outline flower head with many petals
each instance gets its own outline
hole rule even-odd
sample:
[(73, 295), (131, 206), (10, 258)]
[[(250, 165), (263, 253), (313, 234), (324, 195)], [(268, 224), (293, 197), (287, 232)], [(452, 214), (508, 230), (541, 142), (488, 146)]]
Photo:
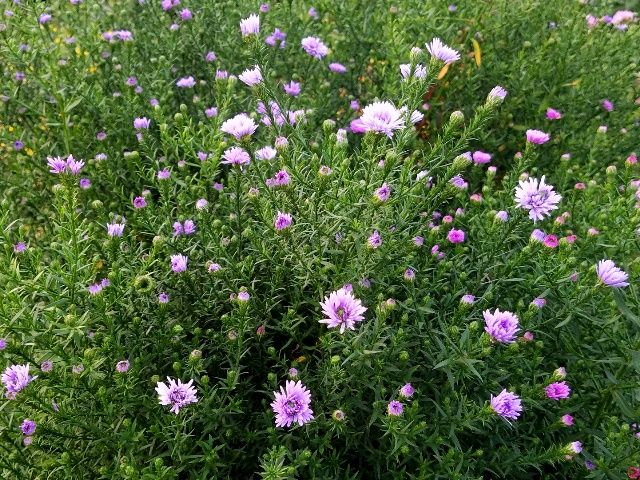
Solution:
[(440, 38), (435, 37), (430, 43), (426, 44), (426, 47), (431, 56), (447, 64), (452, 63), (460, 59), (460, 53), (443, 43)]
[(596, 272), (599, 279), (603, 284), (613, 288), (620, 288), (628, 286), (628, 274), (616, 266), (614, 262), (610, 260), (600, 260), (596, 267)]
[(343, 333), (347, 329), (355, 330), (355, 323), (364, 320), (363, 313), (368, 309), (362, 305), (360, 300), (355, 298), (351, 291), (342, 288), (333, 292), (320, 303), (325, 318), (319, 322), (324, 323), (330, 328), (340, 327), (340, 333)]
[(485, 310), (483, 314), (485, 321), (485, 331), (490, 335), (493, 340), (503, 343), (513, 343), (516, 338), (516, 334), (519, 330), (519, 318), (514, 314), (507, 311), (502, 312), (497, 308), (492, 314), (489, 310)]
[(535, 178), (530, 178), (525, 181), (520, 181), (515, 193), (516, 205), (521, 208), (529, 210), (529, 217), (534, 221), (541, 220), (552, 211), (558, 208), (557, 205), (560, 201), (562, 197), (555, 192), (552, 186), (545, 183), (545, 175), (539, 180)]
[(168, 377), (167, 376), (168, 384), (161, 382), (157, 383), (156, 391), (158, 394), (159, 403), (162, 405), (171, 405), (170, 411), (176, 414), (178, 414), (181, 408), (198, 401), (196, 394), (196, 390), (192, 385), (194, 380), (191, 380), (187, 383), (182, 383), (182, 381), (178, 379), (177, 381)]
[(0, 379), (6, 390), (5, 396), (10, 399), (14, 399), (17, 393), (24, 389), (27, 385), (37, 377), (29, 375), (29, 364), (25, 365), (13, 365), (6, 368)]
[(521, 399), (515, 394), (504, 389), (501, 393), (496, 396), (491, 395), (490, 404), (493, 411), (504, 418), (516, 420), (519, 417), (522, 410)]
[(252, 135), (259, 126), (245, 113), (241, 113), (225, 121), (222, 125), (220, 129), (223, 132), (233, 136), (239, 140)]
[(404, 128), (403, 112), (395, 108), (394, 105), (387, 101), (375, 102), (365, 107), (361, 116), (360, 121), (365, 131), (379, 133), (383, 134), (390, 138), (393, 136), (393, 131)]
[(301, 426), (314, 419), (313, 412), (310, 407), (311, 397), (310, 391), (299, 381), (296, 382), (289, 380), (285, 382), (285, 387), (280, 387), (280, 392), (274, 392), (275, 399), (271, 404), (273, 411), (276, 415), (275, 422), (276, 427), (289, 427), (295, 423)]

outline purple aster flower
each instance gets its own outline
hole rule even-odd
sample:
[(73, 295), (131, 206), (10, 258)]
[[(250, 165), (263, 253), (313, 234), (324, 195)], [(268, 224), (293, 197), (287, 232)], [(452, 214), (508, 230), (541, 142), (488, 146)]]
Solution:
[(427, 69), (421, 64), (415, 64), (412, 71), (411, 64), (400, 64), (400, 72), (403, 80), (408, 81), (413, 78), (420, 79), (425, 78), (427, 74)]
[(507, 97), (507, 92), (504, 88), (500, 86), (496, 86), (488, 93), (487, 101), (494, 104), (500, 103)]
[(133, 86), (137, 85), (138, 82), (137, 77), (133, 76), (129, 76), (131, 77), (128, 77), (125, 83), (129, 86)]
[(240, 291), (237, 295), (237, 300), (243, 302), (247, 302), (250, 298), (250, 294), (246, 291)]
[(57, 174), (63, 173), (66, 169), (66, 161), (59, 157), (47, 157), (47, 164), (50, 169), (50, 173)]
[(472, 157), (473, 161), (476, 165), (489, 163), (491, 161), (492, 155), (488, 153), (480, 151), (475, 151), (472, 155)]
[(222, 125), (220, 129), (223, 132), (233, 136), (238, 140), (249, 138), (256, 130), (258, 126), (246, 113), (241, 113), (225, 121)]
[(220, 163), (224, 164), (243, 165), (247, 165), (250, 163), (250, 159), (249, 155), (245, 150), (240, 147), (232, 147), (226, 150), (222, 156), (224, 160)]
[(342, 74), (346, 73), (347, 69), (344, 65), (336, 62), (332, 63), (331, 62), (328, 66), (329, 70), (334, 73)]
[(24, 143), (20, 140), (15, 140), (13, 144), (15, 150), (18, 151), (22, 150), (24, 147)]
[(13, 365), (6, 368), (0, 379), (6, 390), (5, 396), (10, 399), (14, 399), (18, 393), (26, 387), (29, 383), (37, 378), (36, 376), (29, 376), (29, 364), (25, 365)]
[(176, 86), (180, 87), (181, 88), (191, 88), (195, 86), (195, 80), (192, 75), (187, 77), (184, 77), (180, 79), (176, 82)]
[(566, 414), (561, 417), (561, 422), (566, 426), (573, 426), (574, 424), (574, 417), (569, 414)]
[(0, 338), (0, 351), (5, 349), (7, 345), (7, 342), (5, 338)]
[(271, 405), (273, 411), (276, 415), (275, 422), (276, 427), (289, 427), (295, 423), (301, 426), (314, 419), (313, 412), (310, 407), (311, 397), (310, 391), (299, 381), (295, 382), (291, 380), (287, 380), (284, 387), (280, 387), (280, 391), (274, 393), (275, 398)]
[(387, 411), (388, 415), (393, 416), (398, 416), (402, 415), (404, 408), (402, 403), (396, 400), (389, 402), (387, 409)]
[(377, 230), (376, 230), (368, 237), (367, 242), (370, 248), (375, 249), (376, 249), (382, 245), (382, 240), (381, 236)]
[(599, 279), (604, 285), (615, 288), (622, 288), (628, 286), (628, 274), (616, 266), (614, 262), (610, 260), (600, 260), (596, 267), (596, 272)]
[(457, 175), (453, 177), (452, 177), (450, 181), (450, 183), (454, 186), (459, 189), (466, 189), (468, 188), (468, 184), (461, 176)]
[(39, 23), (41, 24), (45, 24), (49, 22), (51, 20), (52, 16), (53, 15), (46, 13), (44, 13), (39, 16)]
[(504, 418), (516, 420), (520, 415), (522, 411), (521, 399), (515, 394), (504, 389), (501, 393), (496, 396), (491, 395), (490, 404), (493, 411)]
[(289, 95), (294, 97), (300, 94), (301, 89), (300, 87), (300, 83), (299, 83), (292, 80), (288, 84), (284, 84), (283, 87), (284, 91)]
[(25, 242), (20, 241), (15, 244), (14, 243), (13, 249), (14, 253), (23, 253), (27, 248), (27, 246)]
[(53, 362), (50, 360), (46, 360), (41, 363), (40, 368), (42, 372), (47, 373), (53, 370)]
[(37, 425), (35, 421), (28, 419), (24, 419), (20, 427), (21, 431), (22, 431), (23, 435), (32, 435), (35, 433)]
[(543, 144), (550, 140), (550, 134), (548, 134), (539, 130), (530, 129), (526, 131), (526, 136), (527, 142), (534, 144)]
[(569, 443), (567, 447), (567, 451), (573, 454), (577, 454), (581, 453), (583, 449), (582, 444), (580, 441), (576, 441)]
[(206, 109), (205, 110), (205, 115), (208, 117), (206, 118), (211, 118), (217, 116), (218, 112), (218, 109), (215, 107), (210, 107)]
[(329, 51), (327, 46), (317, 37), (306, 37), (302, 39), (301, 44), (306, 53), (317, 59), (321, 59), (327, 55)]
[(243, 73), (238, 76), (239, 80), (240, 80), (248, 86), (251, 87), (261, 83), (263, 79), (259, 65), (255, 65), (253, 69), (247, 69), (242, 72)]
[(544, 298), (540, 297), (536, 297), (531, 303), (533, 306), (539, 309), (543, 308), (546, 304), (546, 300)]
[(81, 178), (79, 181), (79, 186), (80, 188), (85, 190), (90, 188), (91, 186), (91, 182), (89, 178)]
[(66, 167), (69, 172), (74, 175), (77, 175), (84, 166), (85, 165), (84, 161), (80, 160), (76, 161), (73, 156), (74, 155), (69, 155), (67, 158), (66, 163)]
[(195, 233), (196, 231), (196, 226), (193, 220), (185, 220), (184, 223), (183, 230), (185, 235), (191, 235)]
[(411, 268), (407, 268), (404, 273), (403, 276), (406, 281), (411, 281), (415, 280), (416, 273), (414, 272), (416, 271)]
[(464, 304), (471, 305), (475, 302), (475, 296), (471, 294), (466, 294), (464, 295), (463, 295), (460, 301), (460, 302)]
[(266, 146), (257, 150), (255, 154), (256, 159), (261, 160), (270, 160), (276, 157), (277, 152), (273, 147), (269, 146)]
[(429, 43), (425, 44), (426, 48), (433, 58), (435, 58), (447, 64), (454, 62), (460, 59), (460, 54), (455, 50), (444, 44), (440, 39), (436, 37)]
[(538, 229), (534, 229), (531, 234), (530, 238), (534, 241), (541, 243), (543, 242), (546, 236), (546, 234), (542, 231)]
[(404, 384), (400, 389), (400, 395), (405, 398), (408, 398), (412, 397), (415, 392), (415, 391), (414, 387), (409, 383)]
[(390, 196), (391, 192), (391, 189), (389, 185), (385, 182), (375, 191), (374, 195), (380, 202), (384, 202), (388, 200)]
[(241, 33), (243, 37), (247, 37), (251, 35), (257, 35), (260, 30), (260, 20), (259, 16), (255, 14), (251, 14), (250, 16), (240, 21), (240, 27)]
[(217, 59), (216, 54), (212, 51), (210, 51), (206, 53), (205, 57), (205, 61), (209, 63), (210, 63), (216, 60)]
[(157, 178), (160, 180), (164, 180), (169, 178), (171, 174), (170, 170), (166, 168), (157, 172)]
[(602, 107), (605, 111), (610, 112), (614, 110), (614, 104), (610, 100), (606, 99), (602, 101)]
[(260, 5), (259, 9), (261, 13), (268, 13), (269, 11), (269, 4), (265, 3), (264, 3)]
[(517, 332), (520, 330), (518, 317), (512, 313), (507, 311), (501, 312), (497, 307), (493, 313), (488, 310), (484, 310), (483, 314), (485, 322), (485, 330), (491, 337), (495, 341), (503, 343), (511, 343), (515, 342)]
[(209, 264), (208, 268), (208, 272), (213, 273), (214, 273), (220, 270), (221, 268), (220, 264), (213, 262)]
[(276, 230), (280, 231), (289, 227), (292, 223), (292, 218), (291, 214), (285, 213), (278, 211), (276, 216), (274, 220), (274, 226)]
[(314, 7), (310, 7), (308, 11), (308, 16), (314, 19), (317, 19), (319, 15), (318, 15), (317, 11)]
[(325, 297), (324, 302), (320, 303), (325, 318), (318, 322), (327, 324), (328, 328), (340, 327), (340, 334), (344, 333), (345, 329), (355, 330), (355, 323), (364, 320), (363, 313), (368, 309), (362, 305), (360, 300), (354, 297), (351, 291), (342, 288)]
[(125, 226), (126, 225), (123, 223), (113, 223), (111, 224), (107, 224), (107, 232), (110, 237), (122, 237)]
[(183, 272), (187, 270), (188, 257), (181, 254), (177, 254), (175, 255), (171, 255), (170, 259), (172, 271), (175, 273), (179, 273)]
[(161, 304), (165, 304), (169, 302), (169, 295), (163, 292), (159, 294), (158, 298), (158, 302)]
[(145, 198), (141, 196), (138, 196), (134, 198), (132, 203), (133, 203), (134, 208), (138, 209), (146, 207), (147, 203)]
[(224, 70), (217, 70), (216, 73), (215, 78), (218, 80), (223, 80), (228, 78), (228, 72)]
[(179, 379), (177, 381), (168, 377), (167, 376), (168, 384), (161, 382), (157, 382), (156, 392), (157, 392), (160, 405), (171, 405), (170, 411), (177, 415), (181, 408), (198, 401), (196, 389), (192, 385), (194, 380), (190, 380), (188, 383), (184, 383)]
[(30, 446), (33, 442), (33, 437), (31, 436), (24, 436), (23, 439), (23, 444), (26, 446)]
[(387, 101), (382, 102), (375, 102), (365, 107), (362, 115), (359, 120), (365, 131), (379, 133), (383, 134), (390, 138), (393, 136), (393, 131), (404, 128), (404, 121), (402, 117), (402, 111), (395, 108), (394, 105)]
[(541, 180), (530, 178), (525, 181), (520, 180), (515, 192), (516, 205), (521, 208), (529, 210), (529, 218), (535, 222), (542, 219), (552, 211), (558, 208), (557, 205), (563, 197), (554, 192), (553, 187), (545, 183), (545, 176), (542, 176)]
[(502, 222), (507, 222), (509, 217), (508, 212), (507, 212), (503, 210), (496, 212), (496, 215), (495, 215), (498, 220)]
[(179, 14), (182, 21), (187, 21), (192, 19), (193, 17), (192, 13), (189, 9), (185, 8), (186, 9), (181, 10)]
[(128, 370), (130, 366), (130, 362), (127, 360), (122, 360), (118, 362), (117, 361), (116, 368), (115, 366), (117, 372), (122, 373), (126, 373)]
[(150, 127), (150, 119), (149, 119), (145, 117), (142, 117), (134, 119), (133, 125), (136, 130), (147, 129)]

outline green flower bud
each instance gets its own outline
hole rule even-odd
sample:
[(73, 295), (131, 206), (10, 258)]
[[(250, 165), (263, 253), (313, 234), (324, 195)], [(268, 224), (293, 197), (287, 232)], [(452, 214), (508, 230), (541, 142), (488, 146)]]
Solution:
[(155, 281), (148, 275), (140, 275), (135, 278), (134, 282), (134, 286), (137, 291), (141, 293), (148, 292), (154, 290), (155, 286)]
[(179, 324), (175, 324), (172, 329), (173, 333), (175, 334), (179, 334), (183, 332), (183, 327)]
[(97, 210), (102, 208), (103, 206), (103, 202), (99, 200), (93, 200), (91, 204), (92, 208)]
[(175, 372), (179, 372), (181, 369), (182, 368), (181, 363), (177, 361), (172, 364), (172, 368)]
[(125, 151), (123, 155), (126, 160), (136, 160), (140, 158), (139, 152), (134, 150), (135, 151)]
[(160, 380), (160, 379), (159, 375), (153, 375), (150, 379), (150, 383), (153, 385), (157, 384)]
[(409, 360), (410, 356), (408, 352), (406, 351), (401, 351), (399, 354), (399, 360), (403, 362), (405, 362)]
[(340, 356), (336, 355), (335, 355), (330, 358), (331, 364), (336, 365), (339, 363), (340, 363)]

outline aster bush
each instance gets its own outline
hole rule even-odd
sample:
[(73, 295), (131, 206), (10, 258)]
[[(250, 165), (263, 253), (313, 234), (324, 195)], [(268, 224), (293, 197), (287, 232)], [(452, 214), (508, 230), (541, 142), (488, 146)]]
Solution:
[(3, 197), (0, 207), (1, 478), (93, 479), (288, 478), (436, 479), (633, 478), (640, 476), (640, 302), (638, 297), (640, 176), (637, 163), (639, 85), (634, 46), (640, 43), (637, 16), (612, 2), (566, 2), (566, 9), (535, 1), (493, 2), (341, 1), (249, 3), (184, 0), (23, 2), (9, 3), (0, 23)]

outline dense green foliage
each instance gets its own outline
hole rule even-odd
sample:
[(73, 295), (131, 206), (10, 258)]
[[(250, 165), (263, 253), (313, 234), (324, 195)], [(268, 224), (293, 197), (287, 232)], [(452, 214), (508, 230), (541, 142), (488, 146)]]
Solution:
[[(0, 477), (23, 479), (335, 479), (636, 478), (630, 467), (640, 466), (640, 444), (633, 423), (640, 423), (639, 170), (634, 152), (640, 153), (640, 26), (635, 18), (622, 30), (601, 20), (619, 9), (638, 9), (638, 2), (513, 0), (448, 2), (407, 0), (274, 1), (260, 14), (260, 2), (186, 0), (166, 11), (157, 0), (36, 1), (0, 4), (13, 12), (0, 19), (0, 188), (0, 369), (29, 364), (34, 379), (18, 393), (0, 398)], [(292, 377), (309, 388), (314, 419), (306, 424), (275, 428), (273, 394)], [(535, 223), (513, 198), (519, 180), (544, 177), (562, 197), (557, 210)], [(346, 284), (368, 310), (352, 331), (326, 327), (320, 302)], [(344, 131), (374, 101), (388, 101), (402, 110), (403, 126), (390, 135)], [(198, 400), (174, 413), (159, 401), (155, 387), (167, 377), (194, 382)], [(485, 329), (485, 310), (515, 313), (520, 322), (515, 342), (500, 342)], [(505, 388), (523, 399), (519, 419), (501, 419), (489, 401)], [(597, 277), (596, 263), (609, 258), (628, 275), (628, 286), (613, 289)], [(239, 140), (220, 130), (224, 122), (244, 111), (260, 126)], [(430, 56), (424, 45), (437, 36), (462, 56), (447, 66)], [(53, 173), (46, 159), (71, 155), (86, 162), (79, 174)], [(318, 37), (331, 49), (324, 59), (313, 58), (301, 46), (302, 38)], [(554, 401), (544, 393), (548, 384), (565, 380), (572, 390), (569, 398)], [(246, 149), (252, 161), (244, 166), (221, 164), (234, 145)], [(260, 15), (260, 34), (242, 37), (238, 23), (253, 13)], [(426, 76), (402, 81), (401, 64), (425, 65)], [(258, 64), (263, 82), (250, 88), (237, 76)], [(543, 145), (525, 141), (528, 129), (547, 131), (552, 138)], [(284, 49), (264, 43), (276, 27), (287, 34)], [(466, 152), (491, 152), (491, 168), (462, 155)], [(172, 270), (172, 255), (188, 256), (186, 272)], [(292, 215), (292, 224), (280, 230), (274, 220), (280, 211)], [(302, 85), (299, 96), (287, 95), (282, 87), (293, 79)], [(195, 224), (195, 234), (176, 234), (175, 222)], [(509, 91), (504, 101), (488, 94), (497, 84)], [(280, 126), (269, 102), (276, 101), (287, 120)], [(272, 159), (256, 159), (265, 145), (276, 146)], [(391, 400), (403, 403), (402, 415), (388, 414)], [(23, 434), (25, 418), (37, 422), (36, 432)], [(416, 109), (425, 116), (414, 125), (405, 116)], [(191, 75), (194, 86), (180, 89), (175, 83)], [(451, 229), (465, 232), (464, 242), (452, 242)], [(546, 118), (548, 107), (563, 113), (557, 121)], [(131, 31), (131, 41), (112, 37), (119, 30)], [(343, 74), (330, 71), (332, 61), (347, 67)], [(535, 228), (545, 232), (544, 242), (530, 238)], [(407, 382), (416, 389), (410, 397), (399, 392)], [(127, 372), (116, 371), (117, 362), (130, 361)], [(125, 224), (120, 236), (106, 225)], [(371, 245), (374, 231), (382, 237), (381, 246)], [(375, 192), (388, 184), (388, 200)], [(267, 105), (267, 118), (259, 112), (259, 101)], [(272, 185), (284, 170), (288, 180)], [(151, 125), (133, 127), (144, 116)], [(469, 186), (454, 186), (459, 175)], [(585, 16), (601, 19), (590, 27)], [(570, 450), (578, 440), (583, 452)]]

